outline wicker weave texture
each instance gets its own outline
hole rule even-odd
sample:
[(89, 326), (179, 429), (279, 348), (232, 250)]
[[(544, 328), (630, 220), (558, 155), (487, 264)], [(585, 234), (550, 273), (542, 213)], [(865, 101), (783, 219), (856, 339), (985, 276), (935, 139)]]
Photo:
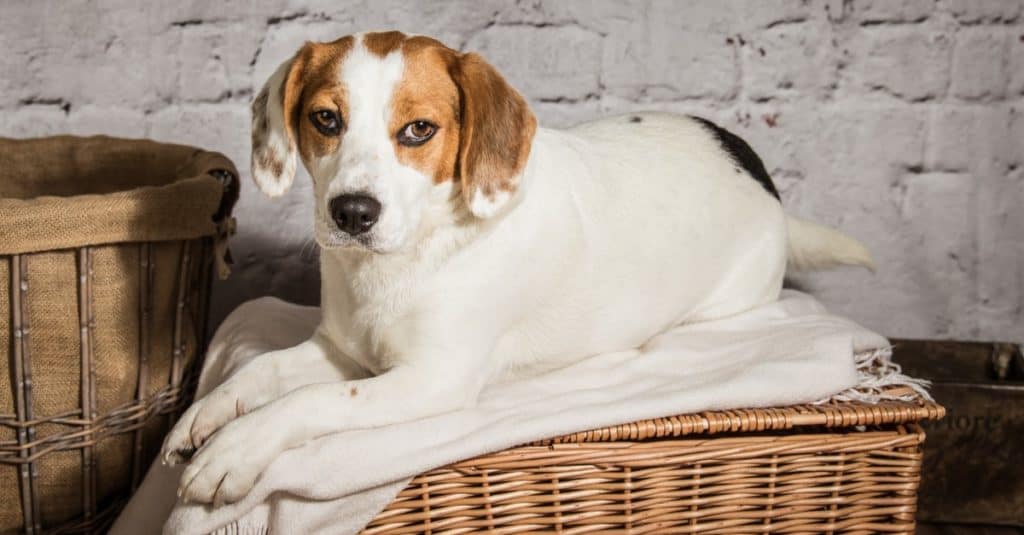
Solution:
[[(156, 452), (169, 425), (191, 394), (202, 349), (213, 251), (212, 239), (86, 247), (76, 250), (2, 257), (12, 290), (10, 372), (0, 379), (4, 391), (13, 394), (14, 413), (0, 412), (0, 490), (4, 495), (2, 532), (46, 533), (99, 532), (107, 525), (130, 491), (136, 487)], [(36, 335), (54, 337), (53, 325), (68, 332), (54, 341), (35, 342)], [(122, 309), (131, 309), (133, 321), (123, 322)], [(55, 287), (42, 281), (53, 278), (68, 279)]]
[(913, 533), (924, 434), (914, 421), (941, 417), (944, 409), (932, 403), (889, 402), (876, 405), (849, 403), (706, 413), (645, 421), (580, 433), (461, 462), (417, 476), (392, 504), (368, 525), (365, 534), (444, 533), (490, 532), (495, 533), (557, 532), (562, 533)]

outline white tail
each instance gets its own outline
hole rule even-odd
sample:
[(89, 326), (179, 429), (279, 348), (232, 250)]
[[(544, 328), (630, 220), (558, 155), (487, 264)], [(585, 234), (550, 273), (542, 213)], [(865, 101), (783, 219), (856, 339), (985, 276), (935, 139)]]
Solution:
[(788, 237), (788, 263), (787, 272), (825, 269), (841, 265), (853, 265), (862, 266), (874, 272), (875, 266), (869, 251), (862, 243), (851, 237), (831, 228), (787, 215)]

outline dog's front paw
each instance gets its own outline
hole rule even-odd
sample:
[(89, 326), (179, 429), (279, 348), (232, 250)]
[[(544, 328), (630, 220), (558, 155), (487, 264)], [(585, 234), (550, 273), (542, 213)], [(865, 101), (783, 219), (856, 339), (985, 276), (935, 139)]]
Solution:
[(182, 463), (190, 459), (196, 450), (200, 448), (211, 435), (227, 423), (241, 415), (245, 411), (239, 392), (229, 384), (225, 384), (193, 404), (182, 416), (166, 438), (160, 454), (164, 463), (170, 465)]
[(276, 435), (266, 424), (250, 415), (228, 423), (200, 449), (182, 475), (178, 491), (178, 497), (188, 502), (211, 503), (217, 506), (238, 501), (251, 490), (259, 476), (282, 449)]

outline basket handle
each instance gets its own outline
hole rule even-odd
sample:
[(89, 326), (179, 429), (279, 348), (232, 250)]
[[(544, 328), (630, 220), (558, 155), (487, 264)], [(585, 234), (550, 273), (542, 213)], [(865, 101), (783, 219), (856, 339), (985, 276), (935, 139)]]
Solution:
[(218, 275), (222, 281), (230, 275), (230, 266), (234, 263), (229, 246), (229, 238), (235, 234), (237, 227), (236, 220), (231, 214), (232, 209), (239, 196), (240, 184), (236, 175), (233, 171), (225, 169), (213, 169), (208, 173), (221, 183), (223, 190), (220, 204), (216, 213), (213, 218), (216, 225), (216, 234), (214, 242), (215, 261)]

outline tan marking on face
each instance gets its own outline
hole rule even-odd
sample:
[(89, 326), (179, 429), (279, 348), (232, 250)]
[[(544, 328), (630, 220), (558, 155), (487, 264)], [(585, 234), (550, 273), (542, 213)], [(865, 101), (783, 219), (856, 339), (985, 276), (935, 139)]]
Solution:
[(399, 31), (389, 31), (385, 32), (375, 32), (363, 34), (362, 42), (366, 49), (373, 54), (383, 58), (393, 51), (397, 50), (403, 45), (407, 38), (405, 34)]
[[(345, 87), (337, 80), (341, 64), (356, 42), (353, 36), (347, 36), (328, 43), (307, 43), (297, 56), (285, 86), (284, 109), (289, 124), (294, 128), (298, 150), (305, 161), (328, 154), (338, 149), (348, 114), (348, 97)], [(308, 118), (311, 113), (323, 109), (335, 111), (343, 121), (341, 135), (333, 136), (325, 135), (315, 128)]]
[[(435, 40), (423, 37), (412, 37), (403, 42), (401, 50), (404, 56), (404, 70), (402, 80), (396, 85), (391, 101), (391, 115), (388, 126), (397, 159), (404, 165), (411, 167), (431, 177), (435, 185), (454, 178), (460, 135), (458, 88), (447, 72), (457, 53)], [(431, 139), (419, 146), (405, 146), (398, 141), (398, 135), (410, 123), (422, 120), (435, 125), (437, 129)]]

